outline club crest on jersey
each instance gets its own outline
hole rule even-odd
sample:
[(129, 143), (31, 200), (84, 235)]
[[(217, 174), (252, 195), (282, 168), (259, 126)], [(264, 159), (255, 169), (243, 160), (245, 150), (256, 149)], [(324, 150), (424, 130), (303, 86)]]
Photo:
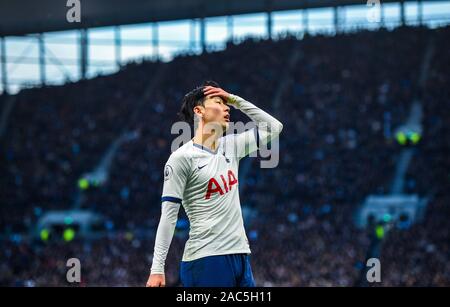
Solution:
[[(231, 191), (233, 185), (237, 184), (238, 182), (232, 170), (228, 170), (227, 175), (226, 173), (227, 178), (226, 179), (224, 175), (220, 175), (220, 179), (211, 178), (208, 183), (207, 191), (205, 197), (205, 199), (210, 199), (213, 194), (218, 193), (222, 195)], [(220, 180), (221, 184), (218, 184)]]

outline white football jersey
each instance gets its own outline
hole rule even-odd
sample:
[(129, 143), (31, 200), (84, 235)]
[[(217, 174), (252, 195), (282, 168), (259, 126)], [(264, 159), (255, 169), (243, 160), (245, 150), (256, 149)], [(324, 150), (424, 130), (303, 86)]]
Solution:
[(255, 128), (244, 133), (238, 134), (232, 134), (219, 138), (216, 152), (190, 141), (185, 144), (171, 154), (165, 166), (162, 201), (181, 202), (190, 221), (190, 230), (189, 237), (184, 250), (183, 261), (191, 261), (205, 256), (240, 253), (250, 253), (249, 243), (245, 232), (239, 197), (239, 190), (238, 171), (240, 158), (257, 149)]

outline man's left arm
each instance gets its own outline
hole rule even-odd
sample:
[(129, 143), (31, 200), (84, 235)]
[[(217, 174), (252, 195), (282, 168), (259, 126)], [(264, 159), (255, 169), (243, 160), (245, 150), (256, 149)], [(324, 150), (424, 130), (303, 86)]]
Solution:
[(227, 92), (220, 88), (210, 87), (206, 87), (205, 91), (205, 95), (215, 95), (220, 97), (226, 101), (228, 105), (230, 105), (246, 114), (256, 125), (257, 129), (252, 129), (236, 135), (236, 154), (240, 159), (257, 150), (261, 145), (266, 145), (280, 134), (283, 128), (283, 124), (274, 117), (256, 106), (252, 103), (236, 95), (227, 93)]

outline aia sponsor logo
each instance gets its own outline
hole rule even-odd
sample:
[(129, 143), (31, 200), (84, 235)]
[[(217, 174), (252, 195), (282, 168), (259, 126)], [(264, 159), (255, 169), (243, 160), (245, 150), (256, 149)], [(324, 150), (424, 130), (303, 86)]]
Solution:
[(227, 174), (225, 175), (220, 175), (220, 179), (211, 178), (208, 183), (207, 191), (205, 197), (205, 199), (210, 199), (213, 194), (218, 193), (222, 195), (231, 191), (231, 190), (233, 186), (234, 185), (238, 183), (238, 181), (232, 170), (228, 170)]

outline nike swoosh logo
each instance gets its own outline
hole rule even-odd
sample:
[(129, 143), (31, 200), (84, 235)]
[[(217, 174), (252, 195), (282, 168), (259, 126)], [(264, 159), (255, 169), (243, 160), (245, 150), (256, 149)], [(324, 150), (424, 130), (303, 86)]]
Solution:
[(206, 166), (208, 164), (206, 164), (202, 166), (198, 166), (198, 168), (199, 170)]

